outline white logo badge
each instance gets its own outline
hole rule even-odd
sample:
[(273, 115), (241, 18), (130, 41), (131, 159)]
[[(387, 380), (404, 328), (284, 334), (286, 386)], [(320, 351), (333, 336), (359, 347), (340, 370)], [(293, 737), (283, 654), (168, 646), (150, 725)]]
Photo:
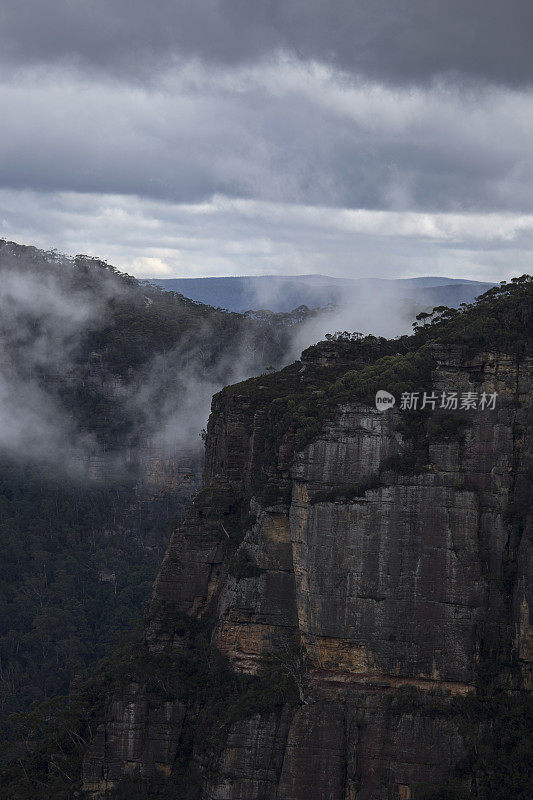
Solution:
[(375, 399), (375, 404), (378, 411), (385, 411), (388, 409), (393, 407), (395, 403), (395, 397), (387, 391), (383, 390), (379, 390), (376, 394)]

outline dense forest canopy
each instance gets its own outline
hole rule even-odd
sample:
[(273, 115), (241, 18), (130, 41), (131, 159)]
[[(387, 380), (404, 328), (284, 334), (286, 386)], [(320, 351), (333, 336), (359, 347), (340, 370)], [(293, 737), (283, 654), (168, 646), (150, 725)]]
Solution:
[(72, 258), (0, 240), (0, 561), (0, 731), (9, 731), (8, 714), (66, 690), (74, 676), (85, 676), (137, 614), (146, 599), (169, 537), (169, 520), (182, 515), (200, 478), (203, 443), (199, 435), (207, 416), (212, 393), (225, 384), (280, 364), (287, 352), (292, 328), (310, 315), (309, 309), (298, 309), (292, 314), (261, 314), (256, 318), (212, 308), (156, 286), (143, 285), (99, 259), (81, 255)]

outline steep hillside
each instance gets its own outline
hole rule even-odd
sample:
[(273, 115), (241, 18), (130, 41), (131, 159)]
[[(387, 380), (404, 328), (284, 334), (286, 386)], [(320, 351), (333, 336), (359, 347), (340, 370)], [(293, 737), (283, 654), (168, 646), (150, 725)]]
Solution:
[[(532, 636), (529, 610), (532, 602), (531, 533), (533, 355), (532, 342), (533, 280), (524, 278), (488, 292), (473, 306), (459, 312), (444, 308), (422, 318), (413, 336), (393, 340), (335, 337), (305, 351), (300, 361), (280, 371), (228, 387), (214, 397), (207, 433), (204, 485), (182, 525), (175, 528), (141, 630), (71, 698), (68, 712), (60, 701), (20, 720), (20, 760), (4, 773), (2, 798), (68, 798), (81, 789), (88, 798), (198, 798), (215, 800), (403, 800), (471, 798), (524, 800), (531, 796)], [(424, 391), (435, 396), (436, 409), (402, 409), (401, 396)], [(379, 388), (395, 394), (399, 403), (385, 413), (375, 409), (374, 396)], [(456, 391), (467, 408), (440, 409), (440, 397)]]
[(0, 684), (0, 730), (6, 731), (7, 714), (68, 689), (71, 680), (86, 676), (141, 610), (169, 540), (169, 519), (181, 517), (199, 486), (204, 447), (200, 437), (213, 391), (231, 381), (279, 364), (289, 345), (292, 327), (302, 320), (302, 313), (254, 320), (210, 308), (173, 293), (139, 285), (136, 280), (95, 259), (80, 255), (73, 259), (0, 240)]

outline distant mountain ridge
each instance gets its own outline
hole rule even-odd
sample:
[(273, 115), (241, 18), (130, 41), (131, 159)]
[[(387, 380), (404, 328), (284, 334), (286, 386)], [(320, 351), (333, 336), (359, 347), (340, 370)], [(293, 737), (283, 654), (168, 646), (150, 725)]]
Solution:
[(238, 312), (263, 308), (276, 312), (286, 312), (304, 304), (311, 308), (333, 304), (345, 304), (356, 299), (366, 292), (382, 291), (388, 294), (397, 294), (398, 299), (410, 299), (424, 305), (431, 306), (441, 304), (456, 306), (463, 302), (468, 303), (495, 284), (484, 282), (443, 277), (421, 277), (405, 279), (392, 279), (366, 278), (360, 279), (340, 278), (321, 275), (299, 275), (295, 276), (246, 276), (191, 278), (145, 279), (140, 281), (154, 284), (166, 290), (178, 292), (191, 299), (216, 307)]

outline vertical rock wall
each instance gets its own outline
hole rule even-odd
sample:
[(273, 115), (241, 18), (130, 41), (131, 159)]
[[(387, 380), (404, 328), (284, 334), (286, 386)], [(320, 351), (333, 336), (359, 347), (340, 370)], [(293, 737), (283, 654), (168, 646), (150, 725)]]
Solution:
[[(408, 456), (414, 446), (396, 409), (383, 413), (357, 402), (342, 405), (320, 435), (298, 453), (289, 471), (287, 455), (279, 450), (278, 476), (290, 486), (290, 502), (269, 506), (250, 499), (264, 444), (264, 409), (246, 392), (217, 395), (209, 425), (204, 483), (208, 489), (229, 486), (253, 512), (237, 541), (210, 499), (194, 508), (185, 526), (174, 534), (154, 590), (146, 635), (153, 651), (180, 647), (177, 619), (214, 613), (213, 641), (237, 672), (258, 674), (266, 658), (283, 658), (295, 640), (303, 647), (307, 672), (299, 703), (234, 721), (216, 758), (215, 769), (202, 779), (201, 797), (211, 800), (403, 800), (419, 796), (420, 786), (437, 787), (465, 755), (465, 744), (453, 718), (435, 712), (434, 700), (473, 693), (483, 661), (499, 651), (508, 655), (502, 680), (515, 689), (530, 689), (533, 645), (529, 610), (532, 602), (531, 539), (531, 457), (532, 361), (517, 363), (506, 354), (484, 353), (463, 365), (451, 348), (439, 353), (433, 388), (499, 393), (496, 411), (468, 411), (462, 436), (430, 438), (424, 467), (412, 470)], [(108, 717), (85, 759), (86, 789), (96, 797), (122, 775), (170, 773), (179, 748), (182, 706), (147, 705), (140, 689), (139, 700), (131, 699), (131, 690), (111, 703)], [(347, 497), (346, 486), (358, 487)]]

